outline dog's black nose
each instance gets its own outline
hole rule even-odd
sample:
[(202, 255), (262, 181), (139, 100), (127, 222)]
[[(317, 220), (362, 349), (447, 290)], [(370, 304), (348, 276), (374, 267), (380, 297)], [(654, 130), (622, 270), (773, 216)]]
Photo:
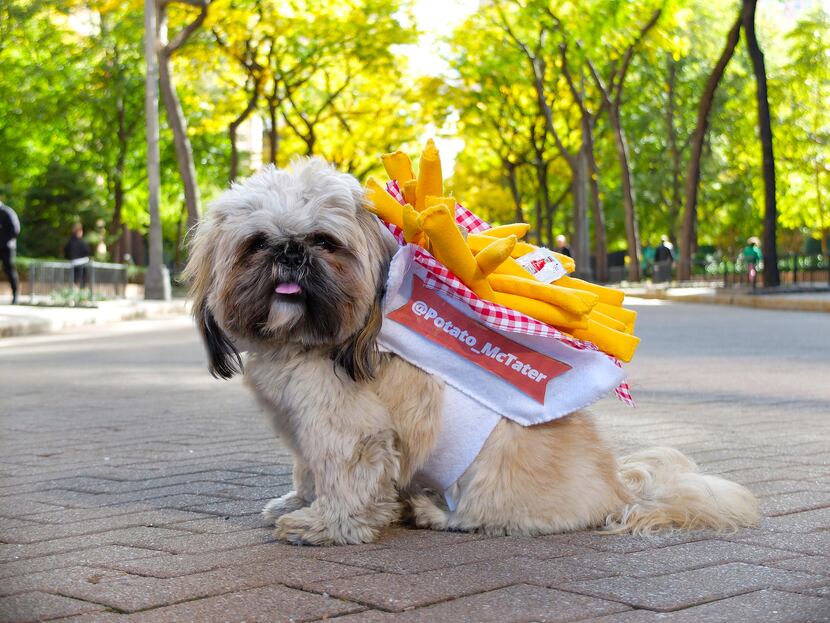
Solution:
[(298, 268), (303, 264), (305, 257), (305, 248), (301, 243), (294, 241), (289, 241), (281, 248), (277, 255), (277, 261), (285, 266), (289, 268)]

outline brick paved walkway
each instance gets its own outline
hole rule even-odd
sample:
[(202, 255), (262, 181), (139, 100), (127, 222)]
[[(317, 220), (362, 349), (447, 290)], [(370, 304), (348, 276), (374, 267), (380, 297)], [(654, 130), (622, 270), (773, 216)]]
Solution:
[(765, 518), (760, 528), (727, 535), (693, 533), (648, 538), (580, 533), (525, 540), (391, 528), (376, 545), (319, 549), (274, 544), (258, 513), (266, 500), (289, 490), (290, 463), (238, 380), (224, 384), (209, 378), (195, 333), (184, 320), (127, 323), (70, 334), (0, 341), (0, 620), (155, 621), (304, 621), (331, 618), (340, 621), (594, 621), (625, 623), (657, 621), (755, 623), (830, 621), (830, 321), (826, 315), (696, 306), (651, 304), (640, 307), (643, 346), (631, 371), (639, 408), (631, 411), (609, 400), (598, 404), (597, 412), (623, 449), (672, 443), (710, 470), (747, 484), (762, 498)]

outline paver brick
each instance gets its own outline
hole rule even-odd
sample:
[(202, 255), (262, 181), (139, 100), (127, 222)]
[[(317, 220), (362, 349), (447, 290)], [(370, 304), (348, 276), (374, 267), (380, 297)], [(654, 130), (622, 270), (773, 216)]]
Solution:
[(159, 528), (142, 526), (115, 530), (88, 535), (84, 535), (30, 544), (0, 544), (0, 565), (4, 562), (22, 559), (55, 554), (105, 545), (120, 545), (150, 549), (164, 550), (166, 548), (173, 548), (172, 541), (166, 540), (172, 537), (180, 537), (191, 536), (192, 533), (165, 528)]
[(824, 556), (803, 556), (805, 557), (792, 558), (775, 562), (768, 563), (769, 566), (822, 575), (830, 576), (830, 557)]
[(516, 557), (504, 560), (490, 560), (410, 574), (381, 573), (353, 578), (346, 578), (302, 584), (302, 588), (316, 592), (322, 592), (387, 610), (397, 611), (520, 583), (528, 583), (549, 586), (577, 578), (593, 578), (611, 575), (606, 571), (585, 569), (569, 563), (562, 558), (542, 560)]
[(741, 593), (767, 588), (788, 589), (808, 588), (826, 582), (826, 577), (741, 563), (729, 563), (721, 565), (648, 578), (621, 577), (573, 582), (563, 585), (564, 589), (622, 602), (633, 606), (663, 611), (674, 610), (724, 598)]
[(174, 524), (179, 521), (203, 518), (201, 514), (190, 512), (170, 509), (159, 511), (143, 511), (99, 519), (56, 525), (50, 524), (37, 524), (26, 527), (21, 527), (4, 530), (3, 537), (7, 543), (31, 543), (104, 532), (121, 528)]
[(772, 532), (756, 531), (743, 531), (727, 537), (734, 541), (761, 545), (811, 555), (821, 555), (830, 556), (830, 531), (820, 531), (808, 533)]
[(760, 623), (825, 623), (830, 621), (830, 599), (826, 599), (772, 590), (762, 590), (694, 607), (675, 613), (668, 619), (671, 623), (736, 623), (740, 621), (756, 621)]
[(60, 596), (39, 592), (30, 592), (24, 594), (0, 598), (0, 623), (23, 623), (40, 621), (85, 613), (91, 613), (105, 609), (99, 605)]
[(117, 561), (148, 558), (164, 554), (155, 550), (114, 545), (106, 545), (88, 549), (58, 554), (28, 558), (6, 563), (0, 565), (0, 579), (66, 567), (81, 565), (96, 565), (110, 563)]
[(137, 614), (130, 617), (130, 623), (188, 623), (215, 620), (219, 617), (226, 621), (262, 622), (267, 623), (304, 621), (331, 617), (365, 610), (364, 606), (325, 596), (300, 591), (282, 586), (269, 586), (195, 600), (180, 604), (159, 608)]
[(323, 552), (319, 558), (391, 573), (413, 573), (491, 559), (502, 559), (506, 557), (519, 556), (544, 559), (578, 554), (592, 550), (562, 542), (547, 542), (535, 539), (504, 537), (463, 542), (446, 546), (403, 550), (398, 547), (390, 546), (381, 539), (380, 543), (385, 546), (383, 550), (372, 550), (355, 553), (344, 553), (335, 549)]
[(641, 577), (664, 575), (680, 571), (713, 566), (729, 562), (764, 563), (797, 557), (797, 554), (783, 550), (717, 540), (705, 540), (623, 554), (606, 552), (580, 555), (576, 561), (582, 566), (604, 569), (628, 576)]
[[(393, 621), (403, 623), (432, 623), (438, 621), (446, 621), (454, 623), (516, 623), (526, 621), (533, 621), (541, 623), (561, 623), (580, 620), (628, 609), (621, 604), (551, 589), (523, 584), (511, 586), (465, 597), (419, 609), (385, 617), (371, 615), (364, 620), (371, 622)], [(356, 615), (343, 620), (356, 623), (363, 620), (362, 615)]]

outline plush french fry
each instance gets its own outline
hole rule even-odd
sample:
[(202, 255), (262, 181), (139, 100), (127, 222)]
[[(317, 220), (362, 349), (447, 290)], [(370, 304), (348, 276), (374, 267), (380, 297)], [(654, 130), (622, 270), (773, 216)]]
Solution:
[(491, 300), (504, 306), (521, 312), (527, 315), (550, 325), (570, 331), (587, 328), (590, 323), (587, 316), (570, 313), (561, 308), (552, 305), (539, 300), (531, 299), (518, 295), (499, 292), (495, 292), (495, 296)]
[(403, 229), (403, 220), (402, 207), (374, 178), (370, 177), (366, 183), (366, 197), (370, 203), (367, 206), (368, 209), (382, 219)]
[(534, 280), (514, 276), (493, 274), (488, 277), (491, 286), (497, 292), (513, 294), (548, 303), (575, 315), (588, 315), (596, 301), (596, 296), (592, 303), (588, 303), (568, 289), (559, 287), (553, 284), (548, 284)]
[(415, 177), (410, 159), (406, 154), (400, 151), (381, 155), (384, 167), (390, 179), (396, 180), (401, 187), (408, 181), (415, 179)]
[[(489, 243), (495, 236), (490, 236), (490, 230), (485, 230), (485, 232), (476, 234), (470, 234), (467, 239), (470, 247), (475, 251)], [(519, 241), (514, 249), (512, 257), (517, 258), (537, 250), (539, 247), (523, 241)], [(551, 252), (554, 256), (560, 262), (567, 273), (573, 273), (575, 270), (575, 263), (573, 259), (569, 257), (555, 252)]]
[(566, 255), (553, 251), (552, 253), (556, 259), (560, 262), (568, 274), (573, 273), (576, 269), (575, 265), (575, 261), (570, 257)]
[(513, 223), (515, 224), (510, 224), (498, 226), (485, 230), (486, 235), (494, 237), (503, 237), (511, 235), (515, 235), (519, 239), (523, 238), (527, 233), (529, 231), (530, 225), (525, 223)]
[(404, 238), (407, 243), (412, 243), (424, 246), (423, 241), (423, 233), (417, 222), (419, 213), (408, 203), (402, 206), (402, 214)]
[(451, 209), (453, 212), (456, 204), (456, 199), (453, 197), (436, 196), (432, 195), (427, 195), (425, 199), (425, 207), (427, 208), (432, 207), (436, 205), (444, 205)]
[(413, 179), (408, 181), (403, 184), (402, 192), (403, 192), (405, 202), (410, 204), (416, 207), (416, 194), (417, 180)]
[(621, 306), (624, 299), (624, 293), (618, 290), (598, 285), (568, 276), (562, 276), (556, 283), (563, 286), (588, 291), (597, 294), (600, 302), (617, 307)]
[(490, 244), (479, 252), (475, 254), (475, 259), (480, 269), (485, 276), (491, 273), (509, 257), (516, 242), (515, 236), (511, 236), (506, 238), (496, 239)]
[(633, 356), (640, 339), (636, 337), (615, 330), (589, 319), (587, 329), (574, 329), (571, 334), (578, 339), (592, 342), (601, 350), (625, 362), (629, 362)]
[(418, 215), (417, 223), (430, 240), (432, 251), (436, 258), (458, 277), (462, 282), (480, 297), (489, 300), (493, 300), (494, 293), (475, 258), (467, 246), (462, 234), (457, 228), (454, 216), (446, 206), (440, 205), (426, 209)]
[(605, 303), (599, 302), (596, 306), (596, 311), (611, 317), (625, 324), (628, 330), (627, 333), (633, 333), (635, 326), (637, 316), (637, 312), (632, 310), (621, 307), (609, 305)]
[(497, 274), (512, 275), (518, 277), (536, 280), (535, 277), (515, 260), (511, 258), (508, 258), (493, 272)]
[(415, 206), (418, 211), (423, 211), (426, 207), (425, 199), (428, 195), (441, 196), (443, 192), (443, 184), (440, 158), (438, 150), (435, 146), (433, 140), (429, 139), (421, 156), (417, 181)]
[[(467, 237), (467, 244), (474, 253), (479, 251), (496, 240), (501, 238), (491, 236), (484, 234), (469, 234)], [(514, 258), (519, 257), (535, 250), (537, 247), (522, 241), (517, 241), (516, 245), (511, 255)]]
[(605, 326), (629, 335), (631, 333), (626, 325), (622, 322), (604, 314), (594, 309), (589, 313), (589, 319), (597, 322)]

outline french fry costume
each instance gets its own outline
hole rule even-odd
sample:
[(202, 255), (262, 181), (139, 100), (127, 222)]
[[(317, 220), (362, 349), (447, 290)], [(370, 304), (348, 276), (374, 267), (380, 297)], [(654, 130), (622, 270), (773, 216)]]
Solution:
[(572, 259), (522, 241), (530, 227), (523, 223), (492, 227), (444, 193), (439, 152), (431, 139), (422, 153), (417, 174), (406, 154), (397, 152), (381, 157), (390, 181), (384, 184), (370, 178), (366, 185), (367, 209), (375, 213), (402, 246), (391, 262), (380, 339), (381, 346), (445, 381), (443, 433), (420, 477), (444, 493), (452, 510), (452, 486), (473, 460), (502, 416), (526, 426), (561, 418), (592, 403), (612, 390), (627, 404), (633, 404), (620, 361), (631, 361), (639, 341), (633, 334), (637, 313), (622, 307), (624, 293), (568, 276), (576, 269)]

